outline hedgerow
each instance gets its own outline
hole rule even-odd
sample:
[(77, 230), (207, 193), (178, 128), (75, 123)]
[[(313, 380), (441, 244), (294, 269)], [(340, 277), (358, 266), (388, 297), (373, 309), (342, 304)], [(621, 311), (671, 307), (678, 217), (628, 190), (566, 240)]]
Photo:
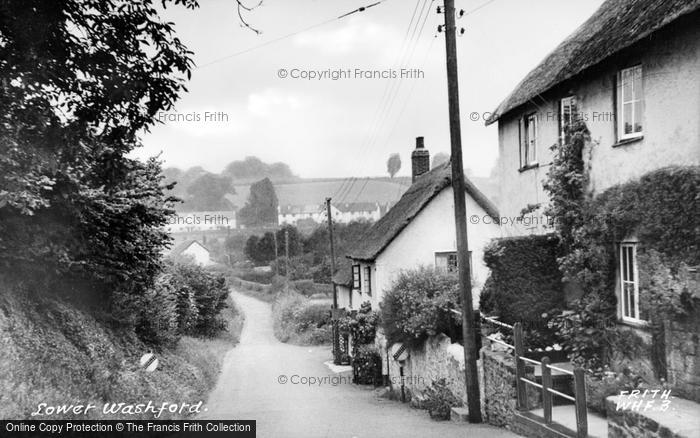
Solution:
[(521, 321), (526, 328), (542, 327), (542, 314), (564, 307), (564, 298), (562, 277), (557, 265), (557, 256), (559, 245), (559, 238), (550, 234), (498, 239), (493, 240), (484, 250), (484, 261), (491, 271), (481, 293), (480, 300), (480, 310), (485, 313), (496, 314), (504, 322), (511, 324)]
[[(153, 288), (148, 289), (138, 300), (140, 309), (131, 316), (137, 335), (147, 343), (157, 346), (172, 346), (181, 336), (210, 337), (215, 335), (226, 328), (221, 312), (227, 306), (228, 288), (222, 275), (210, 272), (197, 265), (175, 263), (168, 261), (165, 265), (165, 271), (157, 280)], [(134, 298), (131, 294), (123, 296)]]

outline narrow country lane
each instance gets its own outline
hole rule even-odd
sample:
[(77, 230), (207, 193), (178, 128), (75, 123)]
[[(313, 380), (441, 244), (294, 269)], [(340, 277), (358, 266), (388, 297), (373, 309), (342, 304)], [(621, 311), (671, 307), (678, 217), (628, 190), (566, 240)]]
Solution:
[(432, 421), (425, 411), (416, 410), (398, 402), (378, 398), (371, 389), (346, 383), (336, 385), (308, 386), (300, 384), (280, 383), (280, 376), (291, 380), (292, 376), (324, 378), (336, 376), (322, 363), (330, 358), (330, 347), (301, 347), (281, 343), (273, 335), (270, 305), (234, 291), (233, 297), (245, 315), (246, 320), (239, 345), (227, 353), (221, 376), (206, 405), (207, 411), (201, 416), (206, 419), (257, 419), (258, 437), (382, 437), (483, 437), (496, 438), (517, 436), (507, 431), (484, 425), (473, 425)]

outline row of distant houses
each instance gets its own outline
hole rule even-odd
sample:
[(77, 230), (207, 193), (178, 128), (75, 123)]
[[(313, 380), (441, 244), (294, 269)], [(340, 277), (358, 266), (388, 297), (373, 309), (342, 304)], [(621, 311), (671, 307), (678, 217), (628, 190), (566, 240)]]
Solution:
[[(653, 170), (673, 165), (700, 165), (700, 4), (696, 1), (625, 1), (607, 0), (599, 11), (563, 42), (518, 84), (494, 112), (495, 116), (487, 124), (498, 123), (499, 155), (497, 169), (499, 205), (495, 205), (467, 178), (465, 193), (471, 266), (475, 286), (474, 303), (478, 307), (479, 292), (489, 272), (482, 259), (484, 246), (493, 238), (545, 233), (549, 220), (539, 217), (520, 220), (523, 210), (532, 205), (544, 205), (549, 201), (542, 182), (553, 159), (551, 147), (565, 141), (564, 125), (573, 117), (584, 117), (595, 147), (586, 153), (585, 160), (590, 173), (589, 189), (593, 195), (615, 185), (636, 179)], [(348, 310), (358, 310), (363, 302), (369, 302), (377, 310), (384, 295), (401, 271), (423, 265), (449, 270), (456, 269), (457, 261), (453, 195), (449, 163), (428, 171), (429, 156), (420, 138), (412, 156), (413, 184), (398, 201), (346, 255), (347, 263), (333, 278), (339, 293), (339, 306)], [(635, 247), (644, 243), (632, 239), (619, 245), (621, 263), (617, 276), (618, 315), (621, 322), (642, 322), (637, 310), (622, 307), (626, 301), (639, 302), (639, 286), (623, 287), (624, 282), (638, 282)]]
[[(178, 212), (169, 219), (166, 229), (169, 233), (186, 233), (206, 231), (224, 231), (238, 228), (235, 210), (228, 211), (212, 211)], [(373, 202), (347, 202), (330, 205), (334, 223), (348, 223), (354, 221), (377, 221), (388, 209), (390, 205)], [(278, 207), (278, 225), (298, 225), (304, 221), (323, 225), (327, 220), (327, 211), (325, 205), (320, 204), (316, 205), (284, 205)]]
[[(374, 202), (343, 202), (339, 203), (331, 204), (331, 214), (334, 222), (339, 223), (348, 223), (354, 221), (377, 221), (388, 209), (388, 204), (382, 204)], [(312, 204), (299, 206), (293, 205), (278, 206), (278, 221), (280, 225), (297, 225), (301, 221), (311, 221), (318, 224), (326, 223), (327, 219), (327, 209), (325, 205), (316, 205)]]

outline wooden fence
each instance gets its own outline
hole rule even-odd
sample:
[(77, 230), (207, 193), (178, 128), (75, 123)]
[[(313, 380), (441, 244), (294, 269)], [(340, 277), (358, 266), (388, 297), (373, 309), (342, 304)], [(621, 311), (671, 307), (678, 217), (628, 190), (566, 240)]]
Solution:
[[(558, 425), (570, 432), (571, 437), (584, 438), (588, 436), (588, 426), (584, 370), (578, 367), (571, 371), (551, 365), (549, 358), (545, 356), (539, 361), (526, 357), (525, 353), (522, 326), (520, 322), (512, 326), (482, 314), (482, 321), (513, 332), (513, 345), (509, 344), (490, 335), (484, 337), (491, 342), (505, 346), (513, 351), (516, 368), (516, 385), (517, 405), (518, 411), (529, 411), (526, 385), (530, 385), (540, 389), (542, 393), (543, 417), (532, 415), (546, 425), (550, 425), (555, 422), (552, 417), (553, 399), (555, 395), (573, 402), (575, 406), (576, 420), (576, 430), (571, 430), (560, 424)], [(574, 387), (573, 396), (561, 392), (553, 388), (552, 369), (573, 376)], [(541, 384), (526, 378), (526, 363), (540, 367), (542, 376)]]

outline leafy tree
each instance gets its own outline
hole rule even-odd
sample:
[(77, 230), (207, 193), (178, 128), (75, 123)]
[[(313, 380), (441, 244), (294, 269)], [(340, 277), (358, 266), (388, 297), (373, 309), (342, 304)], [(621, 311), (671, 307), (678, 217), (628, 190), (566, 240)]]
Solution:
[(390, 155), (387, 161), (387, 171), (390, 175), (392, 179), (398, 171), (401, 169), (401, 159), (399, 153), (395, 153)]
[(226, 259), (232, 263), (238, 261), (242, 261), (245, 251), (246, 245), (248, 238), (245, 234), (234, 234), (227, 237), (226, 238), (223, 245), (223, 252), (227, 255)]
[(191, 211), (206, 211), (231, 210), (233, 207), (232, 203), (225, 197), (226, 194), (235, 193), (231, 179), (225, 176), (221, 176), (206, 172), (200, 176), (190, 184), (187, 188), (188, 197), (185, 202), (185, 207)]
[[(336, 254), (345, 254), (355, 242), (357, 242), (366, 231), (372, 226), (372, 222), (364, 220), (352, 221), (348, 224), (334, 223), (334, 234)], [(316, 262), (320, 263), (322, 258), (330, 255), (328, 228), (324, 226), (316, 228), (309, 236), (304, 239), (303, 244), (305, 253), (314, 253), (317, 259)]]
[(273, 185), (268, 177), (251, 185), (250, 192), (247, 202), (238, 212), (238, 221), (244, 225), (249, 226), (272, 224), (276, 225), (278, 220), (278, 199)]
[(258, 242), (257, 249), (257, 260), (266, 263), (272, 261), (275, 257), (275, 234), (272, 232), (266, 232)]
[(234, 161), (227, 165), (222, 174), (228, 176), (234, 180), (239, 182), (252, 181), (268, 178), (275, 182), (291, 181), (297, 179), (287, 164), (280, 162), (269, 164), (265, 163), (258, 158), (250, 156), (241, 161)]
[[(0, 7), (0, 175), (0, 264), (5, 268), (39, 271), (45, 277), (50, 273), (86, 280), (93, 284), (92, 290), (117, 291), (138, 295), (151, 286), (161, 268), (159, 255), (170, 239), (160, 228), (166, 224), (172, 200), (164, 193), (160, 163), (154, 159), (144, 163), (128, 157), (129, 152), (140, 145), (138, 134), (150, 129), (158, 112), (171, 109), (191, 72), (191, 54), (176, 36), (171, 23), (160, 19), (154, 1), (133, 2), (124, 0), (66, 0), (57, 2), (6, 0)], [(191, 9), (197, 6), (196, 0), (166, 1), (161, 4), (176, 3)]]
[(225, 279), (222, 275), (210, 272), (195, 264), (168, 263), (164, 276), (174, 292), (177, 312), (177, 322), (178, 332), (183, 335), (198, 336), (211, 336), (226, 326), (220, 315), (221, 311), (227, 306), (226, 299), (228, 295), (228, 289), (225, 283)]
[(258, 243), (260, 239), (257, 235), (251, 235), (246, 242), (244, 252), (247, 257), (254, 262), (258, 262)]
[(291, 225), (286, 225), (276, 232), (279, 248), (279, 255), (281, 256), (285, 255), (285, 231), (288, 235), (289, 253), (290, 257), (296, 256), (302, 253), (303, 248), (302, 237), (295, 226)]
[(248, 238), (245, 248), (245, 255), (252, 261), (257, 264), (265, 264), (275, 259), (275, 234), (272, 232), (267, 232), (261, 237), (253, 235)]
[(450, 155), (441, 151), (433, 156), (431, 167), (431, 169), (433, 169), (449, 161), (450, 159)]

